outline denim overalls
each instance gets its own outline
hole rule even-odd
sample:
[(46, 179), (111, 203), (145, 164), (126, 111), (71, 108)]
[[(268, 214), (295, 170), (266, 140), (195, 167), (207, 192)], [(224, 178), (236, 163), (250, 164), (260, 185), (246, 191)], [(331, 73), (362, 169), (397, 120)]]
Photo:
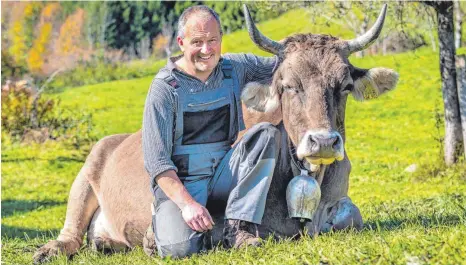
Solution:
[[(240, 97), (240, 89), (230, 61), (224, 58), (222, 62), (223, 81), (221, 86), (211, 90), (196, 92), (176, 90), (176, 94), (178, 101), (175, 126), (173, 153), (172, 159), (178, 170), (178, 175), (181, 180), (191, 180), (210, 177), (214, 174), (216, 168), (221, 160), (230, 149), (232, 144), (236, 139), (238, 132), (244, 128)], [(157, 75), (156, 79), (162, 77), (168, 84), (173, 84), (174, 79), (171, 75), (165, 77)]]
[[(238, 132), (245, 128), (243, 118), (240, 97), (240, 86), (230, 60), (224, 58), (221, 64), (223, 79), (220, 87), (210, 90), (198, 92), (193, 90), (179, 89), (175, 78), (166, 71), (162, 71), (155, 77), (162, 79), (173, 88), (178, 102), (175, 120), (172, 160), (178, 169), (177, 174), (192, 197), (203, 206), (207, 206), (207, 198), (210, 203), (225, 202), (227, 206), (222, 206), (225, 218), (242, 220), (260, 224), (278, 153), (280, 137), (277, 129), (269, 123), (261, 123), (254, 126), (246, 132), (241, 140), (232, 148), (231, 146), (236, 139)], [(154, 191), (153, 220), (152, 226), (159, 255), (163, 257), (169, 255), (176, 257), (184, 257), (205, 249), (204, 233), (193, 231), (185, 222), (177, 205), (167, 197), (160, 187), (156, 186)]]

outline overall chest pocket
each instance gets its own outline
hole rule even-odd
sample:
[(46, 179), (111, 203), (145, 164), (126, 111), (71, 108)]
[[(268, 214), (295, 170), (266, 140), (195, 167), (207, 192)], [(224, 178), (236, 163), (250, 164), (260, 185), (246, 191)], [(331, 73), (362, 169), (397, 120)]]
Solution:
[(209, 104), (207, 103), (196, 104), (189, 105), (189, 111), (185, 110), (183, 113), (183, 130), (182, 143), (183, 145), (204, 144), (222, 142), (229, 140), (230, 126), (231, 105), (227, 104), (215, 109), (195, 111), (196, 107), (204, 107), (201, 104)]

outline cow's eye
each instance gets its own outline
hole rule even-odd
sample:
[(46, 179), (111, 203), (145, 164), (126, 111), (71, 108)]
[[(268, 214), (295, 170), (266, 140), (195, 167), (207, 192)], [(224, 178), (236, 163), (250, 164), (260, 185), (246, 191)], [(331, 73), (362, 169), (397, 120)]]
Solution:
[(354, 85), (350, 83), (346, 85), (342, 91), (343, 94), (347, 94), (351, 92), (352, 90), (353, 92), (354, 86)]
[(284, 91), (288, 91), (296, 93), (300, 92), (299, 91), (299, 89), (298, 88), (293, 86), (286, 85), (283, 87)]

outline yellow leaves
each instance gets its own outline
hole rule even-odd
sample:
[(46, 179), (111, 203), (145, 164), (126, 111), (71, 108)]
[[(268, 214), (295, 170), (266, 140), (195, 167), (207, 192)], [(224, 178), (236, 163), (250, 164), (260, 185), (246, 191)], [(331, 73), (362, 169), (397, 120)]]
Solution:
[(24, 10), (24, 14), (27, 18), (27, 16), (32, 16), (33, 14), (34, 9), (33, 4), (34, 3), (31, 3), (27, 4), (27, 5)]
[(52, 24), (49, 22), (43, 24), (39, 30), (39, 35), (34, 41), (33, 46), (29, 52), (27, 60), (29, 69), (35, 73), (40, 73), (42, 65), (44, 64), (44, 58), (47, 52), (47, 47), (51, 36), (52, 30)]
[[(28, 53), (27, 59), (27, 63), (30, 71), (35, 74), (41, 74), (42, 72), (46, 57), (50, 54), (49, 45), (51, 41), (54, 24), (57, 20), (57, 16), (61, 9), (60, 3), (55, 2), (46, 4), (42, 10), (40, 16), (40, 21), (37, 27), (37, 34), (31, 48)], [(34, 8), (29, 6), (25, 9)]]
[(31, 2), (26, 4), (24, 11), (24, 16), (26, 17), (30, 17), (34, 15), (34, 11), (39, 8), (41, 7), (42, 3), (38, 2)]
[(60, 11), (61, 8), (60, 3), (56, 2), (54, 3), (50, 3), (46, 5), (42, 11), (41, 16), (41, 22), (49, 21), (53, 19), (57, 12)]
[(83, 9), (79, 8), (73, 14), (69, 16), (62, 25), (60, 29), (60, 34), (58, 40), (58, 45), (60, 53), (65, 54), (74, 52), (78, 49), (80, 40), (81, 40), (82, 31), (85, 19), (85, 13)]
[(39, 52), (34, 48), (30, 50), (27, 60), (29, 68), (33, 71), (37, 72), (41, 67), (43, 63), (43, 61), (40, 52)]
[(27, 51), (27, 48), (24, 41), (24, 29), (23, 25), (22, 20), (16, 20), (10, 30), (10, 39), (12, 44), (9, 49), (9, 51), (16, 63), (20, 62), (24, 57)]

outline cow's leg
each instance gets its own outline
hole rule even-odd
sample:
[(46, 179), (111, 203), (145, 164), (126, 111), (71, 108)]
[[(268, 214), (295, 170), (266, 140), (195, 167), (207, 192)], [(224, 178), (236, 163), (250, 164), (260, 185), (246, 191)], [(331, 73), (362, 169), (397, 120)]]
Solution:
[(363, 222), (361, 214), (357, 206), (353, 204), (349, 197), (344, 197), (337, 202), (334, 206), (330, 208), (330, 212), (329, 217), (326, 221), (321, 228), (321, 232), (328, 232), (334, 230), (342, 230), (348, 228), (354, 228), (358, 230), (362, 229), (363, 225)]
[(75, 180), (72, 185), (69, 197), (65, 223), (64, 226), (56, 240), (49, 241), (48, 243), (37, 250), (33, 257), (35, 264), (49, 260), (51, 257), (56, 256), (61, 253), (70, 256), (76, 253), (82, 245), (83, 237), (90, 220), (95, 211), (98, 207), (98, 202), (90, 184), (83, 173), (86, 170), (84, 166), (80, 173)]
[(99, 206), (95, 190), (99, 189), (100, 178), (107, 159), (117, 146), (130, 135), (115, 135), (104, 138), (95, 144), (84, 165), (72, 185), (68, 201), (65, 223), (57, 239), (49, 242), (37, 250), (33, 257), (35, 263), (43, 262), (60, 253), (70, 256), (76, 253), (78, 249), (82, 246), (83, 237), (90, 222), (93, 215)]
[(327, 232), (333, 230), (340, 230), (351, 227), (358, 229), (362, 229), (363, 223), (359, 209), (352, 203), (351, 199), (347, 196), (349, 183), (349, 176), (351, 169), (351, 165), (349, 160), (346, 156), (343, 161), (338, 162), (328, 167), (321, 186), (322, 199), (316, 212), (313, 221), (306, 224), (306, 226), (310, 235), (314, 235), (323, 232)]
[(127, 250), (128, 246), (124, 243), (113, 239), (107, 229), (105, 228), (109, 226), (109, 222), (99, 208), (98, 208), (95, 213), (89, 226), (87, 237), (87, 241), (88, 241), (92, 249), (105, 253), (113, 253)]

